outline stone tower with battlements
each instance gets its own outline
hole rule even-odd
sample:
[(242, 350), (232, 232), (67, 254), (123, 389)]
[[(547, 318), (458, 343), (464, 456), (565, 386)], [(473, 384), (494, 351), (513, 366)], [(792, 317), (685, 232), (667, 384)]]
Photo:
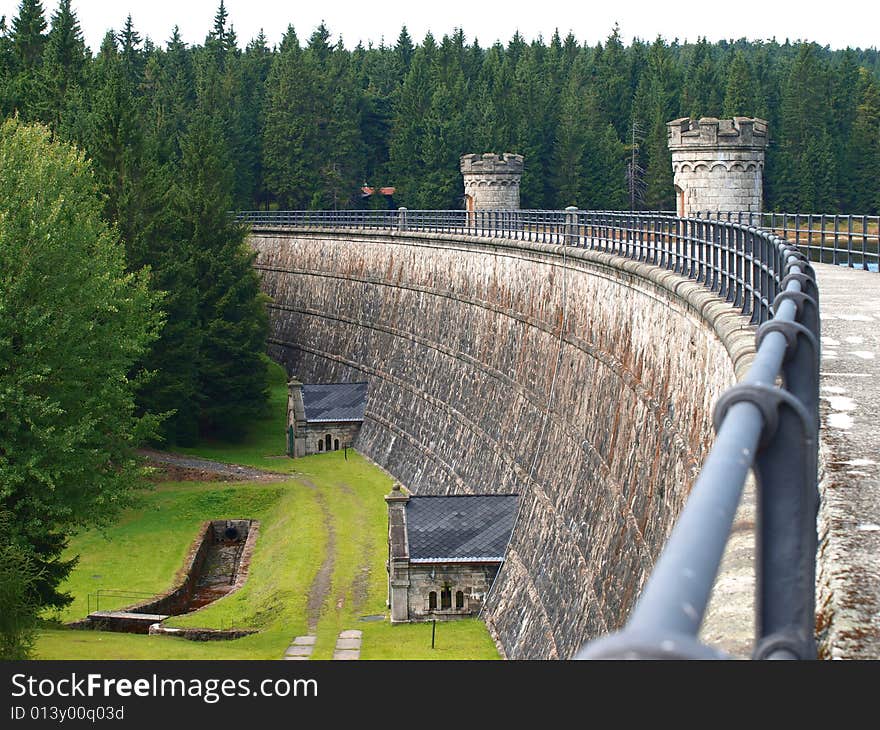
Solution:
[(668, 122), (668, 147), (671, 153), (676, 197), (676, 213), (682, 217), (695, 217), (700, 212), (762, 212), (762, 184), (765, 150), (768, 140), (767, 121), (758, 118), (736, 117), (729, 119), (705, 117), (698, 120), (683, 118)]
[(468, 211), (481, 210), (518, 210), (520, 206), (520, 182), (523, 169), (523, 156), (511, 153), (497, 154), (463, 154), (460, 159), (460, 167), (464, 180), (465, 206)]

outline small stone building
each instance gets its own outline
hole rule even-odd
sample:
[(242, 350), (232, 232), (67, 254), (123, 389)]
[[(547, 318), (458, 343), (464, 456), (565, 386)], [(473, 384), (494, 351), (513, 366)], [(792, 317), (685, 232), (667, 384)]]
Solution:
[(492, 153), (466, 154), (460, 157), (460, 169), (464, 179), (465, 207), (468, 212), (483, 210), (520, 210), (520, 184), (524, 162), (523, 156), (511, 153), (498, 154)]
[(389, 604), (392, 622), (456, 619), (478, 613), (503, 561), (517, 512), (518, 496), (514, 494), (492, 495), (421, 496), (406, 494), (397, 483), (386, 499), (389, 514), (388, 537)]
[(352, 446), (363, 423), (367, 392), (367, 382), (320, 384), (304, 384), (293, 378), (288, 385), (287, 440), (287, 454), (294, 458)]
[(758, 118), (736, 117), (728, 120), (706, 117), (698, 120), (683, 118), (668, 122), (668, 147), (671, 153), (676, 199), (676, 211), (679, 217), (694, 217), (701, 212), (762, 212), (762, 185), (765, 151), (768, 141), (768, 126), (766, 121)]

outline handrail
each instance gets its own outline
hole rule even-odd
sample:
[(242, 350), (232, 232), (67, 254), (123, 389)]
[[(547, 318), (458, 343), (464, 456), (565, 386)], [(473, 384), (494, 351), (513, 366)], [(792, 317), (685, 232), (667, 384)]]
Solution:
[(750, 212), (706, 211), (697, 213), (697, 217), (734, 222), (755, 226), (776, 234), (794, 244), (813, 261), (876, 272), (880, 271), (880, 216), (774, 212), (760, 213)]
[(732, 220), (686, 219), (669, 214), (567, 209), (563, 211), (295, 211), (239, 213), (237, 219), (254, 227), (380, 229), (491, 237), (579, 247), (610, 253), (662, 267), (698, 282), (738, 309), (757, 327), (755, 360), (742, 380), (721, 395), (714, 412), (716, 439), (684, 507), (625, 626), (620, 631), (584, 645), (575, 658), (725, 658), (721, 652), (700, 643), (697, 637), (748, 474), (754, 472), (758, 489), (757, 594), (756, 659), (813, 659), (816, 655), (814, 632), (818, 448), (819, 306), (815, 274), (806, 255), (772, 232)]
[(123, 589), (99, 588), (93, 593), (87, 593), (87, 612), (91, 615), (91, 597), (95, 595), (96, 611), (100, 611), (100, 598), (102, 595), (116, 598), (134, 598), (153, 597), (155, 593), (144, 592), (140, 591), (132, 591)]

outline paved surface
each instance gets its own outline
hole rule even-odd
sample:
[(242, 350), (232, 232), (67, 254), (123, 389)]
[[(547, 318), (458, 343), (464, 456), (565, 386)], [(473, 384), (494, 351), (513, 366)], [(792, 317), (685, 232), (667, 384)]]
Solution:
[(823, 436), (822, 453), (824, 469), (820, 518), (820, 558), (819, 593), (817, 603), (822, 653), (829, 658), (880, 659), (880, 292), (880, 274), (824, 265), (816, 265), (822, 325), (822, 354), (820, 388), (820, 408)]
[(749, 478), (735, 519), (700, 633), (700, 641), (714, 647), (737, 659), (749, 659), (754, 645), (755, 626), (754, 607), (755, 586), (756, 582), (754, 557), (755, 553), (755, 488), (753, 480)]
[[(880, 274), (816, 264), (822, 321), (820, 395), (821, 436), (820, 473), (822, 500), (818, 522), (820, 540), (817, 571), (817, 622), (820, 658), (880, 659), (880, 439)], [(701, 633), (701, 640), (742, 659), (750, 656), (754, 633), (754, 489), (748, 487), (739, 511)]]
[(297, 636), (285, 652), (283, 660), (307, 660), (310, 658), (314, 648), (316, 637), (313, 635)]
[(362, 637), (362, 632), (359, 630), (347, 630), (341, 632), (338, 637), (333, 657), (334, 660), (359, 660)]

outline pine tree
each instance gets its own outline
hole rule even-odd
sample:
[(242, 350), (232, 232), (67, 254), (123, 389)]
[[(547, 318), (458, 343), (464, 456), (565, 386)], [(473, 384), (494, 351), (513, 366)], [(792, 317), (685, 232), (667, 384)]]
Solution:
[(314, 170), (319, 163), (318, 153), (311, 142), (314, 132), (313, 119), (313, 107), (316, 103), (319, 86), (316, 72), (311, 62), (304, 55), (291, 25), (284, 37), (267, 79), (266, 112), (263, 142), (263, 163), (267, 188), (282, 208), (303, 209), (307, 208), (317, 188)]
[(645, 206), (651, 210), (670, 210), (674, 204), (671, 158), (667, 145), (667, 130), (666, 123), (675, 117), (677, 107), (676, 92), (678, 85), (678, 74), (669, 48), (659, 36), (649, 49), (646, 68), (641, 78), (634, 102), (633, 122), (644, 131), (645, 137), (640, 156), (645, 171)]
[(828, 125), (830, 115), (826, 101), (829, 95), (828, 76), (819, 55), (818, 45), (805, 43), (799, 45), (783, 88), (778, 143), (768, 156), (775, 176), (773, 207), (794, 212), (825, 212), (831, 208), (820, 210), (816, 205), (826, 204), (836, 197), (833, 181), (828, 176), (832, 170), (836, 172), (833, 150)]
[(681, 108), (684, 115), (696, 118), (707, 116), (718, 116), (721, 109), (717, 70), (712, 54), (712, 50), (705, 37), (698, 39), (697, 43), (692, 47), (689, 61), (685, 72), (681, 95)]
[(47, 25), (41, 0), (22, 0), (19, 9), (19, 14), (12, 21), (11, 44), (13, 68), (10, 91), (11, 105), (23, 120), (39, 120), (45, 111), (50, 92), (46, 85), (46, 80), (42, 72), (43, 55), (47, 39), (45, 31)]
[(195, 74), (192, 53), (181, 39), (179, 29), (175, 26), (165, 52), (158, 54), (156, 62), (157, 66), (155, 87), (149, 100), (148, 125), (155, 140), (159, 164), (176, 166), (181, 158), (181, 141), (196, 101)]
[(852, 161), (849, 171), (852, 185), (852, 196), (849, 202), (852, 212), (876, 216), (880, 210), (880, 177), (877, 172), (880, 168), (880, 82), (869, 73), (867, 69), (862, 68), (859, 73), (858, 94), (859, 101), (853, 122), (848, 156)]
[(394, 48), (394, 64), (398, 82), (402, 84), (409, 71), (415, 49), (406, 26), (403, 25)]
[(422, 192), (426, 169), (422, 156), (422, 147), (427, 134), (426, 120), (432, 104), (431, 82), (427, 57), (423, 48), (418, 48), (413, 57), (412, 63), (395, 105), (389, 153), (389, 169), (397, 190), (396, 197), (406, 206), (412, 208), (426, 207)]
[(12, 22), (12, 39), (14, 52), (17, 59), (19, 72), (37, 69), (41, 64), (47, 38), (45, 32), (47, 26), (44, 10), (40, 0), (22, 0), (19, 8), (19, 12)]
[(619, 27), (615, 24), (596, 63), (597, 69), (598, 97), (600, 108), (613, 125), (619, 138), (625, 138), (630, 119), (633, 90), (630, 84), (630, 75), (625, 51), (620, 38)]
[(71, 0), (60, 0), (58, 7), (52, 18), (45, 49), (43, 68), (47, 86), (49, 86), (48, 107), (42, 117), (57, 128), (61, 123), (61, 118), (68, 109), (68, 95), (79, 92), (86, 82), (85, 75), (90, 58), (86, 48), (79, 22), (71, 6)]
[(754, 89), (754, 82), (748, 61), (743, 51), (738, 50), (734, 54), (733, 59), (729, 66), (722, 113), (724, 117), (745, 116), (751, 117), (756, 116), (756, 107)]
[(245, 245), (245, 230), (229, 216), (232, 175), (229, 153), (225, 148), (219, 121), (204, 109), (197, 108), (183, 142), (183, 160), (175, 192), (176, 214), (181, 223), (183, 240), (188, 242), (195, 266), (198, 296), (197, 319), (201, 335), (196, 363), (200, 434), (210, 436), (239, 437), (248, 419), (264, 414), (268, 395), (268, 373), (265, 356), (268, 327), (264, 296), (260, 293), (258, 276), (252, 267), (254, 255)]

